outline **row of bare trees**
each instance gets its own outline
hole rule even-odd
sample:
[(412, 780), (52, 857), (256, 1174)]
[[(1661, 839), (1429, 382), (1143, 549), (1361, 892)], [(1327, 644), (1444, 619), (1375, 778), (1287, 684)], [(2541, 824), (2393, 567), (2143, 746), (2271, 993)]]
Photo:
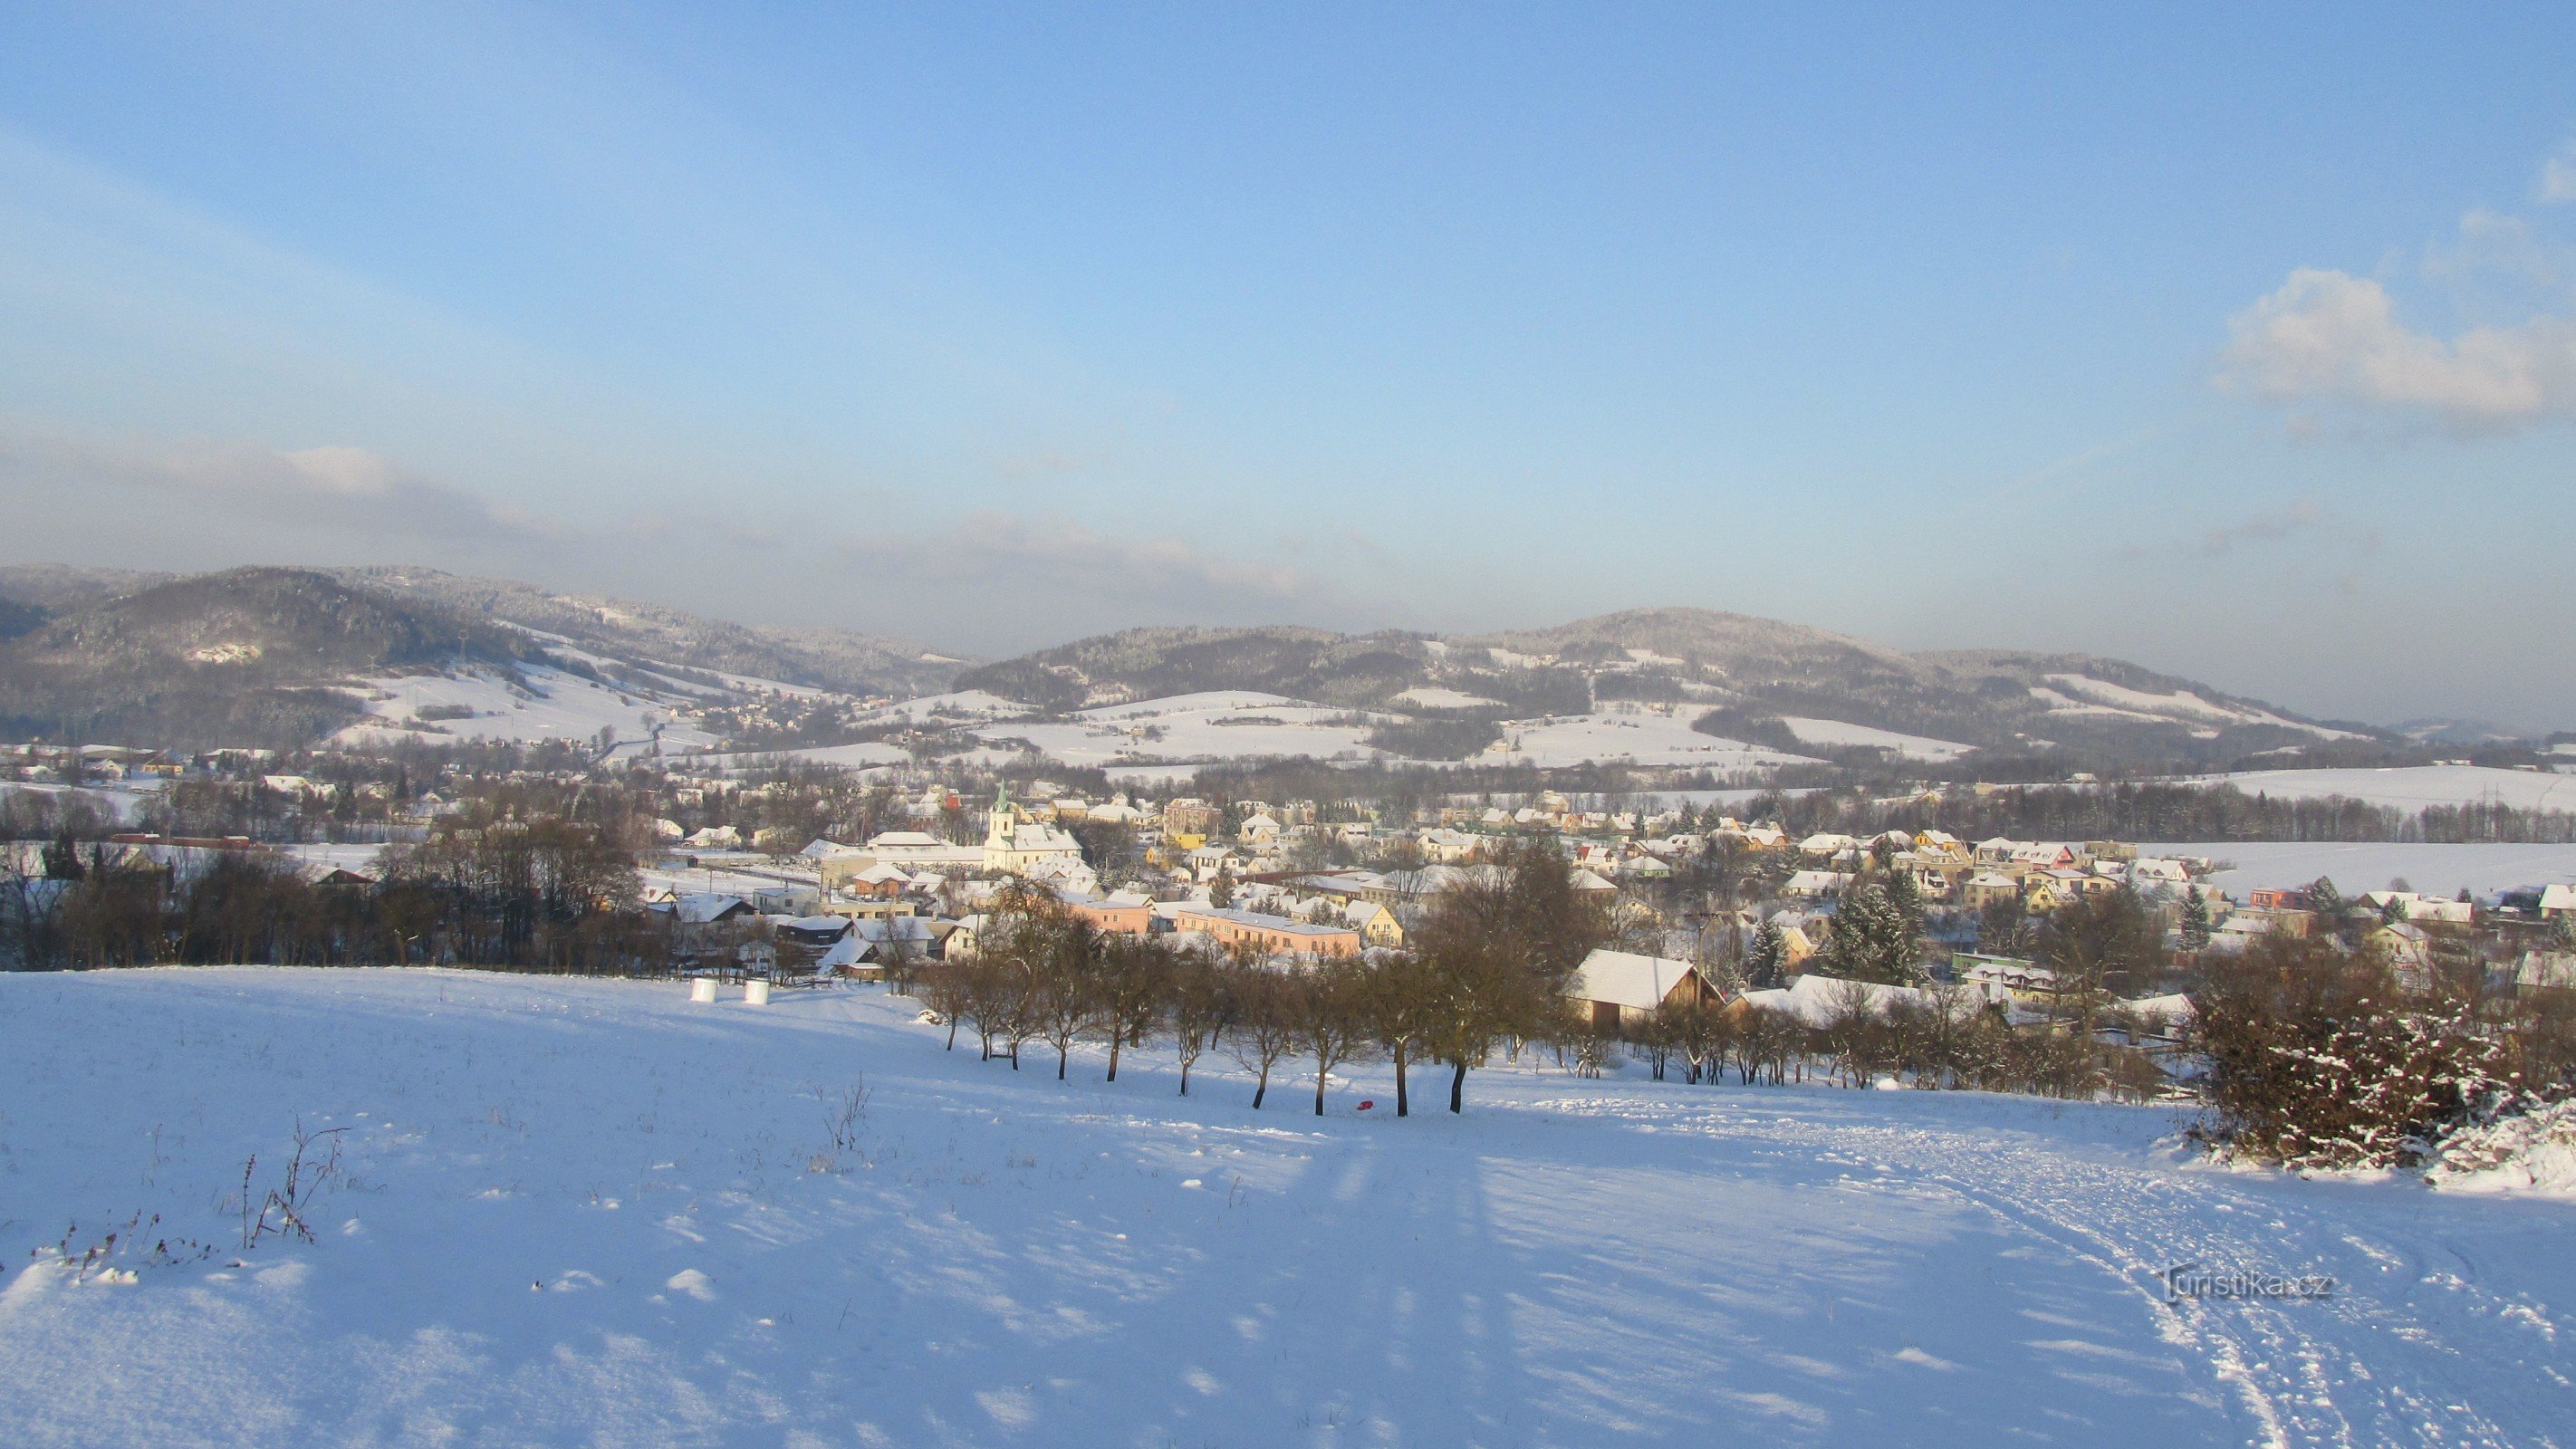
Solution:
[(1033, 1043), (1054, 1052), (1061, 1080), (1076, 1042), (1104, 1045), (1111, 1081), (1127, 1053), (1153, 1042), (1171, 1045), (1186, 1095), (1192, 1069), (1211, 1050), (1224, 1050), (1255, 1078), (1254, 1107), (1262, 1106), (1275, 1074), (1291, 1059), (1312, 1061), (1318, 1115), (1334, 1069), (1381, 1057), (1394, 1065), (1397, 1115), (1410, 1115), (1412, 1069), (1426, 1062), (1448, 1070), (1450, 1111), (1462, 1111), (1468, 1071), (1531, 1041), (1563, 1041), (1573, 1030), (1561, 990), (1566, 978), (1607, 931), (1599, 909), (1580, 897), (1562, 858), (1530, 849), (1449, 888), (1431, 902), (1408, 950), (1273, 961), (1254, 953), (1173, 944), (1168, 938), (1107, 932), (1032, 887), (1007, 889), (970, 956), (934, 964), (920, 974), (924, 1008), (948, 1026), (951, 1049), (961, 1028), (974, 1030), (983, 1056), (1013, 1062)]
[(432, 964), (651, 975), (673, 969), (681, 944), (669, 920), (635, 909), (634, 861), (611, 830), (555, 817), (526, 820), (467, 817), (471, 821), (426, 842), (387, 849), (377, 881), (336, 884), (317, 879), (292, 858), (260, 850), (190, 850), (157, 861), (93, 848), (85, 859), (69, 848), (47, 852), (42, 874), (0, 874), (0, 968), (76, 969), (177, 964), (390, 965)]

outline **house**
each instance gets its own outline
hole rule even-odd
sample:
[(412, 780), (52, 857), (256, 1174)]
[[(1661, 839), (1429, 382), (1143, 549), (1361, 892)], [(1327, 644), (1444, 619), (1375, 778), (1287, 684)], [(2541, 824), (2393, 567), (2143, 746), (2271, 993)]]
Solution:
[(725, 825), (703, 828), (684, 837), (681, 843), (686, 848), (700, 850), (739, 850), (744, 845), (737, 827)]
[(1614, 883), (1587, 869), (1578, 869), (1572, 873), (1571, 883), (1574, 890), (1596, 899), (1616, 895), (1618, 888)]
[(1238, 842), (1249, 849), (1260, 850), (1274, 847), (1281, 840), (1283, 827), (1276, 819), (1265, 813), (1248, 816), (1238, 827)]
[(2563, 883), (2553, 883), (2544, 888), (2539, 898), (2538, 909), (2544, 919), (2557, 919), (2576, 914), (2576, 887)]
[(896, 899), (912, 886), (913, 878), (891, 863), (876, 861), (853, 873), (826, 870), (823, 877), (828, 886), (837, 875), (839, 888), (849, 895), (879, 899)]
[(2301, 910), (2305, 908), (2306, 897), (2304, 888), (2256, 887), (2248, 891), (2247, 907), (2257, 910)]
[(1299, 922), (1287, 917), (1214, 907), (1190, 901), (1165, 908), (1171, 930), (1200, 932), (1224, 946), (1245, 948), (1267, 955), (1356, 956), (1364, 948), (1360, 933), (1350, 927)]
[(2020, 905), (2022, 892), (2020, 882), (2010, 876), (1995, 871), (1985, 871), (1969, 877), (1963, 884), (1965, 903), (1972, 908), (1982, 910), (2001, 905)]
[(740, 895), (699, 892), (676, 895), (671, 903), (678, 923), (687, 926), (709, 925), (737, 919), (755, 914), (752, 904)]
[(1782, 888), (1784, 895), (1795, 898), (1816, 899), (1838, 895), (1850, 885), (1855, 878), (1851, 873), (1805, 868), (1794, 873)]
[(1359, 932), (1362, 941), (1370, 947), (1401, 948), (1405, 941), (1405, 933), (1394, 913), (1383, 904), (1364, 900), (1347, 903), (1343, 908), (1341, 918), (1344, 924)]
[(2050, 914), (2077, 899), (2081, 893), (2081, 877), (2071, 871), (2050, 870), (2025, 876), (2023, 898), (2027, 909), (2031, 915)]
[(1423, 831), (1419, 837), (1424, 858), (1435, 863), (1457, 863), (1473, 859), (1480, 846), (1480, 838), (1455, 829), (1440, 827)]
[(1099, 897), (1067, 897), (1064, 903), (1070, 911), (1106, 933), (1144, 935), (1149, 933), (1153, 904), (1150, 898), (1138, 892), (1121, 890)]
[(1594, 1030), (1623, 1036), (1643, 1028), (1665, 1003), (1688, 1004), (1716, 1001), (1716, 996), (1689, 962), (1596, 948), (1580, 963), (1564, 988), (1564, 994), (1586, 1013)]
[(2520, 958), (2515, 971), (2515, 984), (2518, 992), (2560, 991), (2576, 992), (2576, 953), (2529, 950)]
[(2057, 984), (2054, 972), (2025, 959), (1960, 952), (1953, 955), (1951, 963), (1952, 979), (1955, 983), (1978, 988), (1990, 998), (2004, 996), (2019, 1000), (2042, 1000), (2056, 995)]
[(2024, 872), (2039, 872), (2076, 869), (2079, 864), (2077, 853), (2071, 846), (2056, 842), (2016, 844), (2004, 863), (2013, 869)]
[(2430, 988), (2432, 963), (2429, 935), (2423, 928), (2410, 922), (2401, 921), (2379, 927), (2364, 938), (2366, 945), (2377, 951), (2396, 973), (2400, 984), (2410, 990), (2420, 991)]
[(2140, 857), (2128, 862), (2127, 880), (2142, 887), (2151, 884), (2179, 886), (2187, 885), (2190, 879), (2187, 870), (2181, 861), (2166, 858)]

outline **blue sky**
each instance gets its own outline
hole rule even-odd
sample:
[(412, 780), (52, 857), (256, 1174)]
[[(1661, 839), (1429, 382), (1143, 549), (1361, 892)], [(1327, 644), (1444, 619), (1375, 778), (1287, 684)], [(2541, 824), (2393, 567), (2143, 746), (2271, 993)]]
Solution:
[(2088, 8), (1294, 7), (840, 8), (58, 7), (0, 13), (0, 510), (0, 557), (196, 568), (255, 561), (410, 561), (629, 594), (748, 619), (849, 624), (991, 654), (1147, 621), (1489, 629), (1655, 603), (1735, 608), (1913, 646), (2027, 647), (2107, 652), (2334, 717), (2466, 715), (2576, 728), (2576, 588), (2564, 563), (2576, 517), (2576, 11), (2287, 6), (2101, 15)]

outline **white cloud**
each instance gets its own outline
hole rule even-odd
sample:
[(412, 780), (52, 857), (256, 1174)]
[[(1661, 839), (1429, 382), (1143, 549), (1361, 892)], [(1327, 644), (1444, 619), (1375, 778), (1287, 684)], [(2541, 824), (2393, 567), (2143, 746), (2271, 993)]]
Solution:
[(320, 525), (428, 541), (464, 541), (525, 538), (552, 531), (539, 519), (470, 492), (418, 476), (377, 453), (348, 445), (285, 451), (247, 443), (214, 440), (138, 441), (107, 438), (58, 428), (0, 423), (0, 491), (34, 499), (107, 489), (155, 497), (155, 507), (238, 517), (243, 510), (263, 511), (281, 532)]
[(1311, 597), (1317, 589), (1300, 571), (1285, 565), (1235, 559), (1173, 536), (1113, 536), (1061, 517), (1032, 517), (986, 509), (966, 516), (924, 557), (942, 568), (989, 577), (996, 575), (1090, 592), (1158, 597), (1214, 595), (1234, 601), (1292, 601)]
[(2275, 400), (2328, 400), (2426, 410), (2460, 427), (2503, 428), (2576, 414), (2576, 319), (2544, 315), (2514, 326), (2471, 327), (2448, 341), (2407, 328), (2395, 319), (2392, 300), (2380, 282), (2332, 270), (2300, 268), (2275, 292), (2229, 319), (2231, 337), (2220, 382), (2232, 388)]
[(2576, 202), (2576, 139), (2571, 139), (2560, 147), (2559, 151), (2544, 161), (2534, 185), (2533, 195), (2538, 202), (2554, 204)]

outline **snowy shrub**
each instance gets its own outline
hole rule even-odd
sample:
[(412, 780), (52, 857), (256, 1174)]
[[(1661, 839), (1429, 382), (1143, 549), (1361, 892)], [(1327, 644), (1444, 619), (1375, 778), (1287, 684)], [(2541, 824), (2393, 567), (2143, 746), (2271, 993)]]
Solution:
[(2426, 1178), (2435, 1186), (2465, 1191), (2542, 1191), (2555, 1195), (2576, 1196), (2576, 1098), (2551, 1102), (2523, 1102), (2518, 1110), (2460, 1128), (2444, 1140)]
[(2405, 999), (2382, 963), (2369, 954), (2347, 956), (2326, 943), (2282, 938), (2266, 942), (2215, 975), (2200, 999), (2199, 1042), (2208, 1059), (2212, 1119), (2195, 1132), (2223, 1152), (2297, 1168), (2344, 1168), (2410, 1165), (2428, 1157), (2442, 1134), (2492, 1111), (2516, 1089), (2506, 1040), (2453, 1002)]

